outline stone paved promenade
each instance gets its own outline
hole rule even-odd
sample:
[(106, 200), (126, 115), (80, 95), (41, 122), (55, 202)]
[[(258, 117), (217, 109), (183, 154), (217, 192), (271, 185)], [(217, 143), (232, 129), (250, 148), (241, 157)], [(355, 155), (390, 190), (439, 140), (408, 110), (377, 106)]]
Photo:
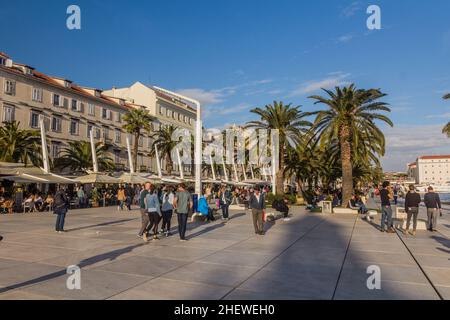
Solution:
[[(352, 215), (305, 214), (302, 208), (294, 208), (292, 221), (266, 224), (267, 234), (263, 238), (253, 233), (250, 213), (234, 211), (230, 223), (191, 224), (188, 231), (189, 241), (182, 244), (176, 236), (146, 243), (136, 237), (140, 222), (139, 211), (119, 212), (112, 208), (69, 211), (66, 227), (68, 233), (60, 235), (53, 232), (54, 216), (48, 213), (0, 216), (0, 232), (5, 238), (0, 244), (0, 300), (7, 299), (441, 299), (450, 299), (450, 215), (440, 219), (439, 233), (419, 232), (416, 238), (405, 238), (400, 234), (383, 234), (374, 226)], [(68, 290), (66, 268), (74, 264), (81, 266), (81, 290)], [(367, 268), (370, 264), (381, 267), (381, 290), (367, 290)]]

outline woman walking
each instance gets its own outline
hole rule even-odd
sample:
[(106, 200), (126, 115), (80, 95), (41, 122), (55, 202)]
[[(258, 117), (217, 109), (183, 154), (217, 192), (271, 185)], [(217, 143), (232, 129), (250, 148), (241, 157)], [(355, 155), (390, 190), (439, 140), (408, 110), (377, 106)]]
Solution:
[(163, 197), (162, 200), (162, 217), (163, 221), (162, 224), (162, 232), (165, 233), (165, 236), (168, 237), (170, 236), (171, 221), (174, 207), (173, 208), (174, 196), (171, 187), (167, 187), (164, 191)]
[(120, 186), (117, 193), (118, 209), (118, 211), (123, 211), (124, 207), (124, 203), (126, 199), (125, 190), (122, 186)]
[(148, 241), (148, 233), (153, 229), (153, 239), (158, 241), (158, 227), (161, 215), (161, 209), (157, 194), (153, 185), (150, 188), (149, 192), (146, 196), (145, 201), (145, 207), (148, 215), (150, 223), (146, 229), (143, 235), (144, 241)]

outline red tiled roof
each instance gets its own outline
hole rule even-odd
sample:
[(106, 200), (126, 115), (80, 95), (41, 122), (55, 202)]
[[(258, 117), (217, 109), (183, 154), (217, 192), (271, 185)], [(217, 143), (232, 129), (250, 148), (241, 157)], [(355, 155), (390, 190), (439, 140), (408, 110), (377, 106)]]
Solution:
[(0, 52), (0, 56), (1, 56), (5, 57), (9, 59), (11, 57), (9, 56), (3, 52)]
[(422, 156), (418, 158), (420, 159), (426, 160), (437, 159), (450, 159), (450, 155), (434, 155), (430, 156)]

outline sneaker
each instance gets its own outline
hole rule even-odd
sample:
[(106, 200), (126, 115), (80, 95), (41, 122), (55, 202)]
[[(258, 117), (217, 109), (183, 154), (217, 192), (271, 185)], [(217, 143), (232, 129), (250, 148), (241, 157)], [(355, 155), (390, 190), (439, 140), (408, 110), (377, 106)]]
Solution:
[(170, 236), (170, 233), (168, 232), (166, 232), (165, 235), (166, 238)]
[(156, 235), (154, 235), (153, 238), (153, 240), (159, 240), (158, 236)]
[(292, 219), (288, 218), (284, 218), (283, 221), (286, 222), (290, 221)]
[(186, 242), (188, 240), (184, 239), (180, 239), (179, 241), (182, 242)]
[(432, 232), (437, 232), (437, 229), (432, 229)]
[(384, 229), (380, 229), (380, 232), (384, 233), (386, 231)]
[(389, 228), (387, 232), (390, 233), (395, 233), (395, 230), (391, 228)]

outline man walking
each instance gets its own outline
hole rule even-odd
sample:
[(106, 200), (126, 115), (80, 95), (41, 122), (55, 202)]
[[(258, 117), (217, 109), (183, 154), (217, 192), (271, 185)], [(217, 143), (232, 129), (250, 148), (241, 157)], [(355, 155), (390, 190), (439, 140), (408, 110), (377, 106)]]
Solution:
[(260, 188), (256, 187), (253, 194), (250, 196), (249, 205), (249, 206), (252, 210), (253, 225), (254, 225), (255, 234), (261, 235), (265, 235), (264, 228), (263, 216), (263, 212), (266, 208), (265, 201), (265, 195), (260, 192)]
[(427, 210), (428, 221), (428, 225), (429, 231), (437, 231), (437, 224), (438, 212), (442, 214), (442, 208), (440, 198), (438, 194), (434, 192), (433, 187), (429, 185), (428, 190), (428, 191), (425, 195), (424, 200)]
[(414, 236), (416, 235), (417, 219), (417, 218), (419, 211), (419, 205), (421, 201), (421, 198), (419, 194), (415, 191), (415, 186), (410, 184), (408, 193), (406, 194), (405, 201), (404, 206), (405, 204), (405, 212), (407, 213), (407, 217), (406, 230), (405, 228), (404, 234), (407, 236), (409, 232), (410, 222), (411, 222), (411, 218), (413, 218), (413, 230), (411, 234)]
[(193, 208), (193, 203), (191, 194), (186, 190), (184, 184), (180, 184), (173, 203), (173, 206), (177, 213), (178, 221), (178, 225), (180, 240), (181, 242), (187, 241), (185, 238), (186, 229), (189, 210)]
[(226, 221), (230, 220), (229, 219), (229, 205), (231, 204), (232, 200), (232, 195), (230, 191), (224, 187), (222, 187), (219, 197), (221, 209), (222, 209), (222, 219)]
[(66, 193), (63, 187), (59, 187), (59, 188), (55, 195), (54, 206), (54, 212), (57, 216), (55, 228), (56, 233), (63, 233), (65, 232), (64, 227), (65, 221), (65, 217), (68, 210), (69, 205), (69, 201), (66, 195)]
[(148, 194), (151, 187), (151, 185), (148, 181), (147, 183), (145, 183), (144, 189), (141, 190), (139, 197), (139, 203), (141, 215), (141, 221), (142, 223), (141, 228), (138, 234), (138, 238), (143, 238), (144, 233), (146, 230), (149, 223), (150, 222), (149, 217), (146, 211), (146, 204), (145, 200), (147, 195)]
[(390, 233), (395, 233), (395, 232), (392, 227), (392, 210), (390, 201), (393, 199), (393, 196), (390, 189), (390, 184), (388, 181), (384, 181), (382, 185), (383, 189), (380, 192), (381, 204), (382, 214), (381, 219), (380, 230), (381, 232), (385, 232), (385, 223), (387, 226), (387, 232)]

